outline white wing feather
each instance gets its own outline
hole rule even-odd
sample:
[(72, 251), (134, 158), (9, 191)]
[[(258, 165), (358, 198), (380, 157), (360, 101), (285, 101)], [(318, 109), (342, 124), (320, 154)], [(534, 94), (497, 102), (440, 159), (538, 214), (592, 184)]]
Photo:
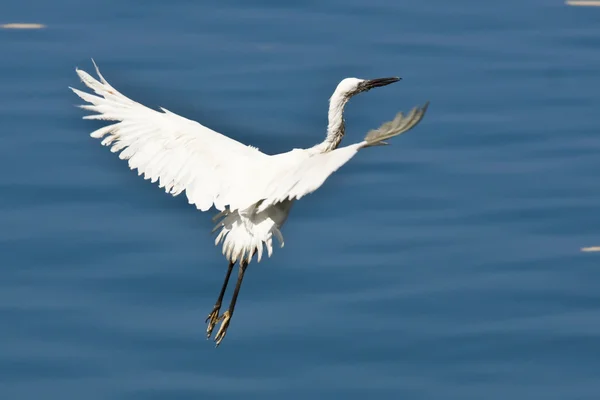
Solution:
[[(281, 173), (267, 185), (263, 192), (265, 196), (258, 209), (259, 212), (278, 202), (288, 199), (298, 199), (318, 189), (330, 175), (351, 159), (361, 148), (388, 144), (384, 140), (397, 136), (412, 129), (421, 121), (427, 110), (429, 101), (423, 107), (414, 107), (405, 117), (402, 112), (397, 114), (394, 119), (381, 125), (378, 129), (370, 131), (362, 142), (343, 147), (324, 153), (299, 152), (294, 164), (290, 164), (280, 169)], [(285, 154), (295, 153), (294, 151)], [(299, 159), (303, 155), (304, 159)]]
[(195, 122), (161, 108), (162, 112), (150, 109), (124, 96), (108, 84), (94, 63), (100, 82), (84, 71), (75, 69), (83, 83), (95, 92), (97, 96), (71, 88), (81, 99), (92, 104), (79, 107), (99, 113), (83, 118), (114, 121), (118, 122), (94, 131), (91, 136), (102, 140), (102, 145), (111, 146), (111, 152), (120, 152), (119, 158), (129, 160), (129, 167), (153, 182), (159, 182), (159, 186), (175, 196), (185, 191), (189, 201), (202, 211), (209, 210), (213, 204), (220, 211), (228, 207), (230, 211), (246, 209), (260, 202), (258, 212), (286, 199), (298, 199), (318, 189), (329, 176), (354, 156), (359, 149), (369, 145), (365, 141), (324, 153), (315, 152), (310, 149), (295, 149), (289, 152), (271, 156), (236, 141)]
[(326, 153), (305, 153), (304, 160), (298, 160), (293, 164), (281, 169), (279, 174), (266, 184), (264, 191), (265, 196), (257, 211), (260, 212), (272, 205), (287, 199), (298, 199), (317, 190), (326, 180), (326, 179), (348, 161), (357, 153), (359, 149), (365, 146), (366, 142), (362, 142), (336, 149)]
[(185, 190), (190, 204), (195, 204), (198, 209), (206, 211), (214, 204), (217, 209), (223, 210), (226, 205), (236, 202), (235, 196), (251, 181), (253, 168), (262, 165), (270, 157), (256, 149), (245, 145), (210, 129), (194, 121), (185, 118), (164, 109), (160, 112), (153, 110), (133, 101), (117, 91), (105, 80), (96, 66), (96, 70), (101, 82), (97, 81), (84, 71), (77, 69), (77, 73), (83, 82), (99, 96), (93, 95), (71, 88), (82, 99), (92, 104), (80, 107), (99, 113), (83, 118), (116, 121), (120, 122), (95, 130), (90, 136), (100, 139), (104, 137), (102, 144), (111, 147), (112, 152), (121, 152), (119, 158), (129, 160), (129, 167), (153, 182), (159, 181), (159, 186), (175, 196)]

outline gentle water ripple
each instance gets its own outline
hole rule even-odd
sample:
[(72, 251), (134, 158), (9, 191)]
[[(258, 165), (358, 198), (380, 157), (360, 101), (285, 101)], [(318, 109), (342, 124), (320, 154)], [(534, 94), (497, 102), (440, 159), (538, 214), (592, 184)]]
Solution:
[[(228, 0), (217, 5), (186, 0), (88, 3), (71, 0), (22, 2), (8, 0), (3, 13), (6, 22), (30, 20), (48, 25), (46, 29), (31, 31), (1, 30), (0, 101), (1, 139), (0, 250), (5, 257), (0, 289), (0, 398), (91, 399), (308, 398), (504, 399), (508, 398), (595, 399), (599, 390), (595, 352), (600, 336), (597, 254), (578, 252), (581, 246), (598, 245), (600, 186), (596, 184), (600, 164), (597, 110), (600, 105), (599, 9), (566, 7), (562, 3), (534, 0), (491, 3), (472, 0), (413, 2), (335, 0), (280, 4), (271, 0)], [(286, 245), (269, 260), (250, 269), (226, 343), (217, 350), (204, 339), (204, 318), (215, 300), (226, 263), (212, 244), (210, 217), (194, 211), (183, 198), (171, 198), (135, 174), (87, 135), (97, 124), (83, 120), (68, 86), (80, 87), (74, 67), (90, 69), (93, 56), (108, 79), (123, 92), (146, 105), (166, 107), (270, 153), (313, 144), (325, 133), (327, 99), (338, 80), (349, 75), (364, 77), (401, 75), (402, 83), (354, 98), (348, 109), (348, 144), (402, 109), (431, 100), (429, 113), (421, 125), (389, 146), (360, 154), (315, 193), (297, 204), (284, 231)]]

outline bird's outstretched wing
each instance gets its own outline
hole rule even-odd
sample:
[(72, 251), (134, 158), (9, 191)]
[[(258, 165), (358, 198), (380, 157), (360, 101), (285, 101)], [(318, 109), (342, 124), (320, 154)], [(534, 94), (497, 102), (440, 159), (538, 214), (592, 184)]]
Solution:
[(158, 181), (161, 188), (175, 196), (185, 190), (189, 202), (204, 212), (213, 206), (222, 211), (226, 206), (242, 201), (236, 198), (252, 180), (253, 168), (264, 164), (270, 157), (254, 148), (245, 145), (210, 129), (194, 121), (185, 118), (161, 108), (161, 112), (150, 109), (126, 97), (111, 86), (104, 78), (94, 63), (100, 82), (84, 71), (76, 69), (77, 73), (85, 85), (94, 91), (95, 95), (71, 88), (78, 96), (92, 105), (83, 105), (79, 107), (98, 113), (83, 118), (117, 122), (94, 131), (91, 136), (102, 140), (102, 145), (111, 146), (111, 152), (120, 152), (119, 158), (128, 160), (129, 167), (153, 182)]
[(153, 182), (159, 182), (159, 186), (175, 196), (185, 191), (189, 202), (202, 211), (210, 209), (213, 205), (219, 210), (242, 210), (260, 202), (259, 212), (276, 203), (289, 199), (298, 199), (318, 189), (330, 175), (351, 159), (361, 148), (375, 146), (416, 126), (425, 113), (426, 106), (404, 117), (400, 112), (393, 121), (382, 125), (378, 130), (369, 132), (364, 141), (325, 153), (312, 152), (308, 150), (296, 149), (286, 153), (270, 156), (212, 130), (198, 123), (161, 108), (161, 112), (150, 109), (124, 96), (108, 84), (94, 63), (100, 82), (84, 71), (77, 69), (77, 73), (86, 86), (94, 91), (95, 95), (71, 88), (80, 98), (91, 104), (79, 107), (98, 113), (83, 118), (117, 122), (92, 132), (91, 136), (102, 140), (102, 145), (110, 146), (112, 152), (120, 152), (119, 158), (128, 160), (129, 167)]
[(297, 162), (280, 167), (277, 173), (272, 176), (269, 181), (266, 181), (263, 191), (264, 195), (261, 203), (258, 208), (259, 213), (275, 203), (290, 199), (298, 199), (317, 190), (331, 175), (352, 158), (365, 143), (361, 142), (347, 146), (341, 147), (326, 153), (319, 153), (309, 154), (305, 153), (300, 157), (296, 157)]
[(413, 128), (421, 121), (427, 110), (429, 101), (425, 105), (413, 108), (406, 116), (399, 112), (393, 120), (382, 124), (378, 129), (369, 131), (365, 138), (362, 142), (339, 148), (329, 152), (307, 155), (302, 159), (297, 159), (296, 163), (277, 169), (282, 172), (273, 177), (264, 190), (264, 198), (257, 211), (262, 211), (271, 205), (289, 199), (298, 199), (317, 190), (326, 180), (333, 173), (346, 163), (362, 148), (386, 144), (384, 140), (397, 136)]

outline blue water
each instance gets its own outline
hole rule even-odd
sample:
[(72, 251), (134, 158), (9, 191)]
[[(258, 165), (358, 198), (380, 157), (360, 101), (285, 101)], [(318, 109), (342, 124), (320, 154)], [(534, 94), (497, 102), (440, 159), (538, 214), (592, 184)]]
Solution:
[[(1, 22), (37, 22), (48, 28), (34, 31), (0, 30), (0, 255), (0, 399), (366, 399), (597, 399), (600, 388), (600, 272), (598, 253), (580, 253), (580, 247), (600, 245), (600, 52), (600, 8), (568, 7), (558, 0), (455, 1), (329, 0), (286, 3), (273, 0), (179, 1), (3, 0)], [(82, 87), (73, 68), (91, 69), (92, 56), (115, 88), (146, 105), (165, 107), (269, 153), (310, 146), (324, 138), (327, 100), (338, 81), (350, 75), (367, 78), (400, 75), (402, 82), (355, 97), (347, 109), (347, 144), (356, 141), (398, 112), (430, 100), (428, 115), (416, 129), (394, 140), (391, 146), (363, 151), (314, 194), (300, 200), (284, 228), (286, 246), (265, 262), (250, 265), (228, 335), (219, 349), (205, 339), (204, 317), (213, 307), (227, 264), (210, 237), (212, 213), (199, 213), (182, 197), (172, 198), (130, 170), (88, 134), (100, 124), (84, 120), (69, 86)]]

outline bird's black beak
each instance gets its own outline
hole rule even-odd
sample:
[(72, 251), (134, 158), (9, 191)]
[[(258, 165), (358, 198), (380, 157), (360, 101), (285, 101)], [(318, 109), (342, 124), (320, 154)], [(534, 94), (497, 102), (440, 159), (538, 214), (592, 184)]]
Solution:
[(401, 78), (397, 77), (389, 77), (387, 78), (380, 78), (368, 80), (366, 80), (362, 83), (363, 89), (364, 90), (369, 90), (376, 87), (380, 87), (388, 85), (395, 82), (399, 81)]

